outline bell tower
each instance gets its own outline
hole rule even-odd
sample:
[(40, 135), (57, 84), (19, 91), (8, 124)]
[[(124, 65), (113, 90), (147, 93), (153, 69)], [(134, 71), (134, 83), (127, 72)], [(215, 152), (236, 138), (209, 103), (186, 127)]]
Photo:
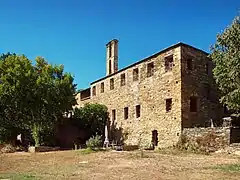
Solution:
[(118, 40), (116, 39), (111, 40), (109, 43), (106, 44), (106, 73), (107, 76), (114, 73), (118, 71)]

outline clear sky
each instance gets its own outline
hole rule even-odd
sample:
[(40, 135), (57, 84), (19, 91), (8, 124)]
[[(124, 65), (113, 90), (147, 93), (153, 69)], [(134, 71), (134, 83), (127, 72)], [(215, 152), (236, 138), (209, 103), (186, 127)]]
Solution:
[(178, 42), (183, 42), (197, 47), (208, 52), (210, 45), (214, 43), (216, 38), (216, 34), (224, 29), (240, 11), (240, 0), (153, 0), (1, 0), (0, 5), (0, 53), (11, 51), (20, 54), (24, 54), (33, 60), (37, 56), (44, 56), (50, 63), (57, 64), (64, 64), (65, 70), (72, 73), (79, 88), (87, 88), (89, 83), (105, 76), (105, 46), (108, 41), (114, 38), (119, 39), (119, 67), (120, 69)]

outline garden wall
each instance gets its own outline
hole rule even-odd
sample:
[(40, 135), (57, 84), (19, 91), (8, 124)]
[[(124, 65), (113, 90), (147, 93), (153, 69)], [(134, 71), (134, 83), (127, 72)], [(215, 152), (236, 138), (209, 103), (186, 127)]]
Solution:
[(206, 149), (207, 147), (207, 151), (215, 151), (222, 148), (229, 146), (231, 141), (231, 127), (216, 127), (212, 128), (208, 127), (210, 128), (185, 128), (183, 131), (181, 140), (183, 145), (184, 144), (192, 147), (196, 147), (200, 149)]

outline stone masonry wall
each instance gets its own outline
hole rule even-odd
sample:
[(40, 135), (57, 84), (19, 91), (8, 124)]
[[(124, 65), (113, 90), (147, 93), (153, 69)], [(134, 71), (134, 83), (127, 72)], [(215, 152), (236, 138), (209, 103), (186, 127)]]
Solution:
[[(231, 136), (230, 134), (231, 128), (229, 127), (216, 127), (212, 128), (187, 128), (183, 129), (183, 131), (182, 135), (185, 136), (186, 139), (189, 143), (194, 144), (199, 143), (200, 138), (202, 141), (204, 140), (207, 142), (203, 144), (209, 144), (211, 147), (211, 142), (213, 147), (216, 150), (230, 145), (230, 140)], [(210, 138), (212, 137), (213, 139)]]
[[(122, 128), (124, 133), (128, 133), (128, 138), (126, 139), (125, 144), (132, 145), (137, 145), (141, 142), (142, 143), (150, 144), (152, 140), (152, 131), (157, 129), (158, 135), (158, 147), (165, 147), (174, 145), (178, 142), (181, 131), (181, 62), (181, 47), (177, 47), (156, 55), (143, 62), (112, 75), (91, 85), (91, 98), (90, 102), (103, 104), (108, 107), (111, 122), (118, 128)], [(165, 72), (165, 62), (164, 58), (170, 55), (173, 55), (174, 66), (171, 71)], [(154, 73), (152, 77), (147, 77), (147, 63), (154, 62)], [(166, 112), (166, 98), (172, 98), (172, 111)], [(139, 72), (139, 81), (133, 81), (133, 69), (138, 68)], [(122, 73), (125, 73), (126, 80), (126, 84), (123, 86), (120, 85), (120, 78)], [(140, 118), (136, 118), (136, 104), (141, 106)], [(128, 119), (124, 119), (124, 108), (129, 107), (129, 115)], [(114, 77), (114, 89), (110, 91), (110, 79)], [(112, 110), (116, 110), (116, 119), (113, 123)], [(83, 106), (88, 101), (78, 101), (79, 106)], [(93, 86), (96, 86), (96, 94), (94, 97), (92, 93)], [(104, 93), (100, 92), (102, 82), (104, 82)]]
[[(152, 131), (157, 130), (158, 136), (158, 147), (164, 147), (171, 146), (177, 143), (182, 132), (183, 128), (202, 126), (210, 126), (210, 119), (216, 120), (221, 118), (221, 108), (218, 99), (212, 73), (212, 63), (208, 58), (206, 53), (202, 51), (186, 45), (181, 45), (169, 48), (146, 59), (140, 63), (135, 64), (97, 81), (91, 85), (91, 95), (89, 99), (83, 101), (77, 96), (78, 106), (82, 106), (86, 103), (98, 103), (106, 105), (108, 108), (111, 125), (122, 129), (124, 133), (128, 134), (128, 138), (124, 142), (129, 145), (137, 145), (143, 142), (150, 145), (152, 141)], [(172, 70), (166, 72), (165, 67), (165, 58), (173, 54), (173, 65)], [(197, 97), (197, 112), (190, 112), (190, 99), (191, 95)], [(152, 62), (154, 63), (154, 72), (153, 76), (147, 77), (147, 65)], [(172, 98), (172, 107), (170, 111), (166, 113), (166, 99)], [(137, 81), (133, 81), (133, 70), (138, 68), (139, 78)], [(136, 118), (136, 105), (140, 105), (141, 108), (140, 117)], [(124, 109), (126, 106), (129, 110), (129, 115), (128, 119), (124, 119)], [(121, 74), (125, 74), (126, 84), (121, 86)], [(189, 70), (187, 60), (192, 58), (192, 70)], [(114, 78), (114, 89), (110, 90), (110, 79)], [(112, 110), (116, 110), (116, 120), (113, 121)], [(104, 92), (101, 92), (101, 83), (104, 83)], [(96, 95), (93, 94), (93, 87), (96, 87)], [(208, 66), (208, 72), (206, 71)]]
[[(197, 51), (192, 48), (183, 46), (181, 50), (182, 62), (182, 122), (182, 128), (191, 127), (210, 127), (211, 118), (215, 124), (217, 124), (217, 120), (221, 119), (222, 115), (222, 109), (219, 103), (216, 88), (213, 77), (212, 71), (213, 67), (213, 63), (207, 56), (206, 52)], [(190, 112), (190, 99), (191, 95), (197, 97), (197, 112)], [(189, 70), (187, 66), (187, 60), (192, 58), (192, 70)]]

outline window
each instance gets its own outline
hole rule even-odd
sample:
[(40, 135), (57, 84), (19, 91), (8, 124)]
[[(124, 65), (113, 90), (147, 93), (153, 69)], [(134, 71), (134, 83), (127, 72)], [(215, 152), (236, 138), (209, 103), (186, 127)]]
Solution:
[(95, 96), (96, 96), (96, 86), (93, 86), (92, 91), (92, 95)]
[(190, 96), (190, 112), (197, 112), (197, 97), (192, 96), (191, 98)]
[(112, 77), (110, 80), (110, 90), (113, 90), (114, 88), (114, 79)]
[(153, 76), (154, 72), (154, 63), (153, 62), (148, 64), (147, 65), (147, 77)]
[(90, 96), (91, 92), (91, 90), (89, 87), (88, 89), (82, 90), (80, 93), (80, 97), (81, 101), (83, 101), (90, 98), (91, 94)]
[(138, 68), (134, 69), (133, 70), (133, 81), (137, 81), (139, 77), (139, 73)]
[(223, 107), (224, 114), (227, 114), (228, 113), (228, 109), (226, 103)]
[(128, 107), (125, 107), (124, 110), (124, 119), (128, 119)]
[(113, 73), (112, 72), (111, 60), (109, 60), (109, 74)]
[(193, 68), (193, 62), (192, 64), (193, 60), (191, 59), (187, 59), (187, 68), (188, 70), (192, 70)]
[(211, 89), (209, 85), (206, 89), (206, 97), (209, 101), (210, 100), (211, 94)]
[(209, 73), (209, 64), (207, 62), (205, 66), (206, 69), (205, 69), (207, 76)]
[(140, 110), (140, 105), (137, 105), (136, 108), (136, 118), (139, 118), (140, 117), (140, 113), (141, 109)]
[(104, 82), (102, 82), (101, 85), (101, 91), (99, 92), (104, 93)]
[(173, 66), (173, 55), (169, 55), (171, 56), (165, 57), (165, 71), (168, 72), (166, 71), (171, 71)]
[(109, 45), (109, 59), (112, 55), (112, 51), (111, 42)]
[(121, 74), (121, 86), (124, 86), (126, 84), (125, 75), (126, 74)]
[(113, 121), (116, 120), (116, 110), (114, 110), (116, 109), (112, 110), (112, 119)]
[(172, 107), (172, 99), (170, 98), (168, 99), (166, 99), (166, 112), (167, 112), (171, 111)]

